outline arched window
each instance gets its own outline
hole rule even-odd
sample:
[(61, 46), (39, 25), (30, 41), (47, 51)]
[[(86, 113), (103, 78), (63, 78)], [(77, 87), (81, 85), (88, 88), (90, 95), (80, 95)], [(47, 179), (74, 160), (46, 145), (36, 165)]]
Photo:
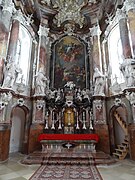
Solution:
[(22, 70), (22, 74), (19, 74), (18, 78), (17, 79), (18, 83), (22, 81), (21, 80), (23, 77), (23, 82), (26, 86), (28, 84), (29, 74), (29, 68), (30, 60), (31, 44), (31, 37), (27, 29), (22, 25), (20, 25), (19, 30), (19, 36), (17, 45), (16, 56), (16, 64), (17, 62)]
[(111, 31), (109, 35), (108, 40), (109, 56), (109, 60), (112, 71), (111, 79), (112, 83), (112, 84), (116, 81), (116, 77), (118, 82), (119, 83), (123, 83), (124, 81), (124, 79), (121, 71), (120, 70), (120, 65), (122, 64), (123, 60), (122, 44), (121, 43), (120, 34), (119, 25), (117, 24)]

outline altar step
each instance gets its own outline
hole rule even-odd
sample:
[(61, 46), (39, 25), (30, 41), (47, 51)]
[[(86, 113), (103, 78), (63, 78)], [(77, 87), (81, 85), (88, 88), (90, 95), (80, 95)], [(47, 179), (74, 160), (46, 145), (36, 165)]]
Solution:
[(32, 164), (36, 164), (47, 165), (45, 164), (52, 165), (64, 164), (77, 165), (99, 165), (103, 164), (107, 165), (112, 164), (116, 162), (117, 161), (108, 155), (102, 152), (90, 153), (86, 152), (78, 153), (71, 152), (66, 151), (66, 152), (57, 153), (53, 152), (46, 153), (40, 152), (35, 152), (25, 157), (21, 162), (23, 164), (31, 165)]

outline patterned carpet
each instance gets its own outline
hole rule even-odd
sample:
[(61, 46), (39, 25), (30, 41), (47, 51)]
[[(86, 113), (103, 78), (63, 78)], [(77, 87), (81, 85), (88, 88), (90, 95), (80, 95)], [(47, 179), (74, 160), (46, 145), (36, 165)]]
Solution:
[(43, 165), (40, 167), (39, 168), (29, 180), (87, 180), (102, 180), (102, 178), (96, 166), (84, 165), (76, 165), (62, 164), (60, 165)]

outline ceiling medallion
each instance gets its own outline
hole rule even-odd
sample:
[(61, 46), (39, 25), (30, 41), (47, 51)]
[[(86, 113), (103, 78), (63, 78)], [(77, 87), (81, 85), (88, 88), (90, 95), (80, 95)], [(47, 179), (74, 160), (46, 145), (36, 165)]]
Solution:
[(80, 28), (82, 28), (84, 24), (84, 19), (85, 19), (83, 15), (82, 15), (80, 11), (81, 11), (81, 8), (85, 5), (84, 1), (72, 0), (58, 0), (53, 3), (53, 8), (57, 8), (58, 9), (58, 13), (55, 16), (54, 23), (57, 24), (57, 27), (60, 27), (62, 23), (64, 23), (66, 20), (68, 23), (71, 22), (75, 24), (79, 24)]

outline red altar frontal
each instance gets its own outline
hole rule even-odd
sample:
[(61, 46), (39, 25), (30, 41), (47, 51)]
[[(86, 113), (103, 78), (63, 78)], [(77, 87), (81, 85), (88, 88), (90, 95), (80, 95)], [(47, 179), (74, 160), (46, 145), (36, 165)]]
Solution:
[(68, 148), (66, 149), (74, 148), (75, 150), (78, 149), (82, 150), (83, 149), (88, 150), (92, 152), (96, 152), (96, 151), (95, 147), (99, 140), (99, 136), (96, 134), (40, 134), (38, 138), (38, 140), (42, 145), (42, 151), (46, 151), (51, 150), (56, 148), (57, 150), (62, 151), (63, 148)]
[(64, 140), (68, 141), (75, 140), (92, 140), (98, 142), (99, 140), (99, 136), (96, 134), (40, 134), (38, 138), (38, 141), (47, 140)]

